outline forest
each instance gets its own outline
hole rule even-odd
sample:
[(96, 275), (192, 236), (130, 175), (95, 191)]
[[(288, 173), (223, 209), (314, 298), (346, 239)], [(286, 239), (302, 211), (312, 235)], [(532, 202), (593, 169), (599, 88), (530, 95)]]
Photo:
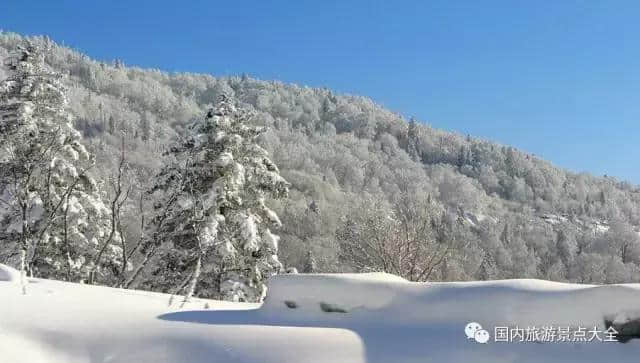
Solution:
[[(42, 50), (48, 74), (58, 75), (50, 85), (64, 94), (66, 104), (54, 117), (69, 120), (69, 148), (62, 151), (90, 166), (75, 165), (80, 177), (60, 162), (62, 197), (42, 204), (60, 204), (65, 224), (59, 235), (67, 242), (67, 223), (83, 224), (82, 244), (90, 233), (95, 251), (73, 251), (70, 244), (36, 256), (39, 246), (24, 253), (41, 267), (30, 272), (41, 277), (236, 300), (259, 301), (265, 294), (256, 283), (272, 273), (386, 271), (413, 281), (453, 281), (531, 278), (588, 283), (640, 282), (640, 188), (628, 182), (561, 169), (529, 153), (475, 137), (432, 128), (428, 123), (388, 110), (365, 97), (335, 93), (329, 90), (255, 79), (245, 75), (224, 77), (129, 67), (119, 60), (99, 61), (42, 37), (26, 37), (12, 33), (0, 33), (0, 82), (14, 75), (9, 62), (17, 48), (33, 45)], [(230, 154), (243, 161), (246, 187), (242, 211), (231, 212), (217, 204), (218, 214), (207, 212), (208, 176), (194, 172), (192, 150), (213, 156), (220, 175), (230, 175), (223, 189), (231, 196), (237, 170), (225, 158)], [(20, 267), (19, 230), (7, 209), (0, 209), (0, 262)], [(260, 242), (228, 256), (193, 235), (205, 219), (221, 228), (212, 235)], [(217, 131), (255, 141), (255, 145), (233, 146), (233, 152), (201, 144), (198, 136), (213, 132), (207, 120), (216, 120)], [(88, 223), (67, 216), (79, 208), (69, 201), (78, 192), (77, 200), (91, 201), (84, 214), (98, 218)], [(214, 281), (226, 263), (251, 268), (251, 273)], [(11, 90), (6, 87), (0, 90), (0, 112), (11, 106)], [(0, 173), (0, 197), (8, 198), (9, 173)], [(186, 197), (175, 202), (183, 208), (167, 211), (176, 189)], [(20, 139), (9, 140), (7, 128), (0, 128), (0, 141), (22, 144)], [(201, 216), (197, 223), (180, 219), (190, 213)], [(8, 162), (4, 148), (0, 163)], [(249, 286), (238, 293), (237, 284)], [(174, 224), (158, 222), (168, 217)], [(233, 205), (235, 196), (224, 199)]]

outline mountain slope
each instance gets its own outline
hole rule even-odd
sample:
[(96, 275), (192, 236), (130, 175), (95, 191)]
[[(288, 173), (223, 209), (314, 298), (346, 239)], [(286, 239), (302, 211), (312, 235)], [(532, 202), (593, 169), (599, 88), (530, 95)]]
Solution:
[[(416, 121), (409, 121), (363, 97), (336, 94), (330, 91), (241, 77), (220, 78), (196, 74), (175, 74), (124, 66), (121, 61), (100, 62), (41, 37), (32, 40), (50, 48), (47, 62), (56, 70), (66, 75), (72, 111), (77, 116), (76, 125), (83, 133), (85, 141), (98, 156), (97, 176), (106, 182), (112, 174), (120, 141), (124, 139), (131, 167), (129, 173), (136, 192), (129, 206), (126, 233), (131, 236), (139, 235), (141, 215), (138, 200), (142, 195), (142, 204), (154, 203), (142, 194), (162, 160), (160, 156), (170, 142), (181, 135), (190, 121), (202, 117), (217, 95), (224, 92), (232, 95), (257, 113), (257, 122), (269, 126), (271, 130), (261, 141), (273, 156), (283, 175), (293, 185), (290, 200), (274, 204), (285, 226), (282, 235), (282, 260), (289, 266), (303, 267), (307, 250), (313, 250), (320, 271), (350, 271), (357, 268), (340, 257), (336, 231), (354, 216), (371, 210), (374, 202), (381, 204), (379, 210), (393, 214), (394, 206), (405, 196), (412, 196), (419, 208), (427, 204), (434, 222), (449, 226), (446, 239), (456, 244), (429, 277), (434, 280), (459, 280), (497, 278), (534, 277), (595, 283), (640, 281), (640, 247), (632, 226), (640, 224), (640, 194), (636, 186), (612, 179), (568, 172), (524, 152), (483, 140), (435, 129)], [(3, 32), (0, 36), (0, 59), (26, 37)], [(596, 227), (605, 224), (613, 226), (608, 232)], [(365, 215), (371, 220), (384, 215)]]

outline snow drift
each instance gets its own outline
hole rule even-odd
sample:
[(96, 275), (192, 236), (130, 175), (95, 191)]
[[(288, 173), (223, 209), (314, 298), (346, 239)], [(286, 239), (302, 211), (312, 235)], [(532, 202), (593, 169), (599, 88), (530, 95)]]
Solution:
[(20, 281), (20, 279), (21, 273), (13, 268), (5, 265), (4, 264), (0, 264), (0, 281), (11, 282), (15, 282)]
[(568, 325), (573, 326), (603, 326), (605, 319), (613, 319), (620, 315), (635, 315), (640, 307), (640, 285), (635, 284), (602, 286), (570, 284), (529, 279), (450, 283), (411, 283), (392, 275), (334, 275), (276, 275), (270, 282), (269, 296), (261, 310), (266, 313), (286, 313), (289, 318), (313, 318), (324, 315), (322, 306), (329, 305), (340, 309), (349, 314), (351, 319), (369, 319), (371, 314), (382, 317), (389, 322), (407, 324), (429, 324), (436, 323), (477, 321), (487, 326), (495, 324), (514, 326)]
[[(460, 283), (412, 283), (387, 274), (339, 275), (281, 275), (270, 279), (267, 300), (263, 305), (231, 303), (194, 299), (181, 310), (178, 302), (169, 307), (169, 295), (82, 285), (30, 278), (26, 295), (22, 295), (18, 284), (0, 282), (0, 362), (142, 362), (353, 362), (569, 362), (636, 361), (640, 353), (640, 340), (634, 339), (627, 342), (500, 343), (493, 340), (495, 327), (559, 325), (605, 329), (605, 320), (622, 323), (636, 319), (640, 305), (640, 285), (597, 286), (555, 283), (536, 280), (514, 280)], [(465, 324), (476, 321), (493, 337), (486, 345), (472, 341), (465, 336)]]

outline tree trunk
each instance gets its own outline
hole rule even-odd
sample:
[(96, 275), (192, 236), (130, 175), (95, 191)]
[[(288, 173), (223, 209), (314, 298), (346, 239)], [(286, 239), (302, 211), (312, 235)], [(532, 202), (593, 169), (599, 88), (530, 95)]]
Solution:
[(29, 244), (27, 235), (28, 233), (27, 202), (22, 202), (22, 216), (21, 251), (21, 264), (20, 262), (21, 283), (22, 293), (26, 295), (26, 258)]
[(201, 266), (202, 254), (200, 251), (196, 262), (196, 266), (192, 277), (190, 282), (189, 287), (182, 303), (181, 308), (188, 302), (189, 302), (195, 291), (195, 288), (199, 277), (201, 272)]
[(26, 253), (27, 253), (26, 249), (22, 248), (21, 251), (21, 286), (23, 295), (26, 295), (26, 273), (25, 269), (26, 257)]

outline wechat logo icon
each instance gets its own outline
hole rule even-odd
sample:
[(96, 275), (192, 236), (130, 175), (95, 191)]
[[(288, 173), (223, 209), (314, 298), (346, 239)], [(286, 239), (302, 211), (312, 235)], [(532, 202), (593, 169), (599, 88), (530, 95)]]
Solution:
[(467, 339), (471, 339), (478, 343), (483, 344), (487, 344), (490, 339), (490, 335), (488, 331), (483, 329), (479, 323), (475, 322), (470, 322), (465, 326), (464, 331)]

